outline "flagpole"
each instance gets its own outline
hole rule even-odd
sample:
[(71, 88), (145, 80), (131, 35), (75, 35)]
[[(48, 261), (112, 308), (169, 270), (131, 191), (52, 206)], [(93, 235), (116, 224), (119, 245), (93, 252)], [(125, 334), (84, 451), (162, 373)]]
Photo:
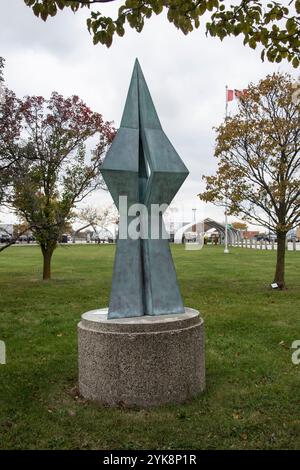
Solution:
[(225, 120), (227, 119), (228, 113), (228, 85), (226, 85), (225, 90), (226, 88), (225, 93)]
[[(226, 189), (225, 202), (225, 242), (224, 253), (227, 254), (229, 253), (228, 246), (228, 225), (227, 206), (227, 191)], [(226, 93), (225, 98), (225, 125), (228, 115), (228, 85), (226, 85), (225, 89)]]

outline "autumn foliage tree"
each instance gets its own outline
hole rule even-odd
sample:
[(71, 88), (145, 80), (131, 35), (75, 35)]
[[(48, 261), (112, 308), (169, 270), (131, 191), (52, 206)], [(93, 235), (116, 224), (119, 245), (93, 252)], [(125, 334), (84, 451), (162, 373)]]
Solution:
[(11, 189), (14, 165), (25, 149), (19, 145), (21, 137), (21, 116), (19, 104), (14, 93), (5, 87), (4, 74), (4, 59), (0, 56), (0, 206), (6, 202)]
[(247, 229), (247, 224), (243, 222), (236, 221), (231, 224), (234, 229), (242, 231), (246, 231)]
[[(153, 15), (158, 15), (166, 11), (168, 21), (185, 34), (189, 33), (200, 26), (200, 22), (205, 14), (206, 24), (206, 34), (221, 39), (227, 36), (241, 36), (245, 44), (254, 49), (258, 46), (262, 46), (261, 56), (263, 60), (265, 55), (270, 62), (278, 62), (285, 58), (297, 68), (300, 62), (300, 0), (291, 0), (287, 2), (280, 2), (272, 0), (265, 2), (257, 0), (241, 0), (233, 4), (220, 0), (123, 0), (118, 10), (118, 16), (114, 19), (103, 14), (99, 11), (92, 10), (87, 21), (88, 28), (93, 37), (94, 44), (101, 43), (109, 47), (112, 43), (115, 34), (123, 37), (126, 25), (141, 33), (145, 23)], [(81, 8), (89, 9), (93, 6), (111, 2), (116, 0), (24, 0), (25, 4), (32, 8), (35, 15), (46, 21), (48, 17), (55, 16), (61, 9), (70, 9), (75, 13)]]
[(289, 75), (277, 73), (265, 78), (256, 85), (250, 84), (245, 98), (239, 100), (237, 113), (232, 117), (228, 117), (218, 129), (215, 154), (219, 164), (215, 176), (204, 176), (206, 183), (206, 190), (199, 196), (205, 201), (222, 204), (227, 196), (230, 214), (240, 216), (246, 221), (266, 227), (277, 234), (277, 260), (274, 281), (282, 289), (285, 285), (285, 258), (286, 234), (300, 223), (300, 103), (297, 87)]
[[(52, 255), (61, 236), (68, 226), (73, 214), (74, 207), (93, 190), (100, 187), (101, 179), (99, 168), (105, 152), (114, 137), (115, 131), (110, 122), (105, 122), (100, 114), (94, 112), (76, 96), (65, 98), (54, 91), (48, 100), (40, 96), (31, 96), (21, 100), (9, 93), (6, 98), (7, 116), (12, 123), (18, 117), (14, 127), (6, 129), (7, 137), (2, 143), (1, 153), (16, 152), (22, 156), (14, 162), (13, 181), (13, 189), (9, 201), (19, 217), (30, 227), (41, 248), (43, 256), (43, 279), (50, 279)], [(85, 145), (88, 139), (93, 136), (97, 137), (94, 151), (89, 156)]]
[(4, 78), (3, 74), (4, 64), (5, 61), (3, 57), (0, 57), (0, 83), (1, 85), (3, 81), (4, 83)]

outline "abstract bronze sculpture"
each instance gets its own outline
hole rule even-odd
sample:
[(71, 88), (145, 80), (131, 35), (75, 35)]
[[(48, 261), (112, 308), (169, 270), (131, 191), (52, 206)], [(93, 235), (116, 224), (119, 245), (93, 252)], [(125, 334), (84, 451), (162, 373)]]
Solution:
[[(170, 204), (189, 172), (163, 131), (144, 77), (140, 65), (136, 60), (120, 127), (101, 167), (101, 172), (116, 205), (119, 209), (119, 196), (127, 196), (127, 207), (140, 203), (146, 207), (149, 214), (147, 228), (143, 238), (133, 239), (128, 236), (124, 239), (118, 238), (108, 315), (108, 319), (149, 315), (159, 315), (184, 313), (184, 308), (177, 281), (176, 274), (168, 241), (162, 236), (163, 228), (162, 213), (159, 213), (159, 223), (162, 227), (158, 237), (153, 238), (151, 229), (154, 223), (150, 214), (152, 204)], [(133, 218), (129, 216), (126, 220), (126, 235), (128, 235), (128, 227)]]
[[(197, 310), (183, 306), (167, 237), (163, 236), (162, 214), (158, 211), (154, 217), (150, 209), (154, 205), (169, 204), (188, 174), (186, 167), (163, 132), (141, 69), (136, 60), (120, 128), (108, 152), (101, 169), (103, 177), (120, 212), (120, 223), (109, 308), (102, 308), (84, 313), (78, 326), (79, 391), (87, 399), (110, 406), (148, 407), (170, 403), (181, 403), (199, 394), (205, 387), (204, 322)], [(136, 222), (140, 229), (137, 237), (132, 235), (131, 228)], [(122, 202), (126, 197), (126, 215)]]

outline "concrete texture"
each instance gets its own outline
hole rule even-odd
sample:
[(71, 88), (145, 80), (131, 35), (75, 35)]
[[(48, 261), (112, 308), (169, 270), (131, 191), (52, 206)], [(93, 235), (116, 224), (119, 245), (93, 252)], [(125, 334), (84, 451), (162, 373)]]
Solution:
[(108, 309), (95, 310), (85, 313), (78, 325), (79, 347), (79, 385), (80, 393), (86, 398), (110, 406), (147, 407), (170, 403), (178, 403), (183, 402), (199, 394), (205, 387), (204, 326), (204, 322), (198, 311), (185, 307), (185, 313), (176, 315), (147, 316), (107, 320)]

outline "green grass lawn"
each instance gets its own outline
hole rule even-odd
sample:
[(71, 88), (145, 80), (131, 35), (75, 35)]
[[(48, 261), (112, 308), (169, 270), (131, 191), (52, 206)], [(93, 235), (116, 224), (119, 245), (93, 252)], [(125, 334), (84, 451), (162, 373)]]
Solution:
[(0, 365), (0, 449), (256, 449), (300, 449), (300, 367), (292, 364), (290, 347), (293, 341), (300, 338), (300, 252), (288, 252), (286, 265), (288, 290), (272, 292), (268, 287), (273, 275), (276, 252), (233, 248), (229, 255), (224, 255), (221, 247), (206, 247), (200, 251), (185, 251), (180, 245), (172, 248), (185, 305), (200, 310), (205, 320), (206, 330), (206, 357), (207, 389), (202, 395), (186, 404), (178, 406), (172, 405), (146, 410), (111, 409), (90, 404), (78, 396), (77, 383), (77, 324), (82, 313), (91, 309), (108, 306), (114, 251), (114, 246), (104, 245), (59, 247), (56, 251), (53, 260), (53, 281), (41, 282), (41, 255), (38, 247), (13, 247), (0, 254), (0, 339), (5, 341), (7, 349), (7, 365)]

